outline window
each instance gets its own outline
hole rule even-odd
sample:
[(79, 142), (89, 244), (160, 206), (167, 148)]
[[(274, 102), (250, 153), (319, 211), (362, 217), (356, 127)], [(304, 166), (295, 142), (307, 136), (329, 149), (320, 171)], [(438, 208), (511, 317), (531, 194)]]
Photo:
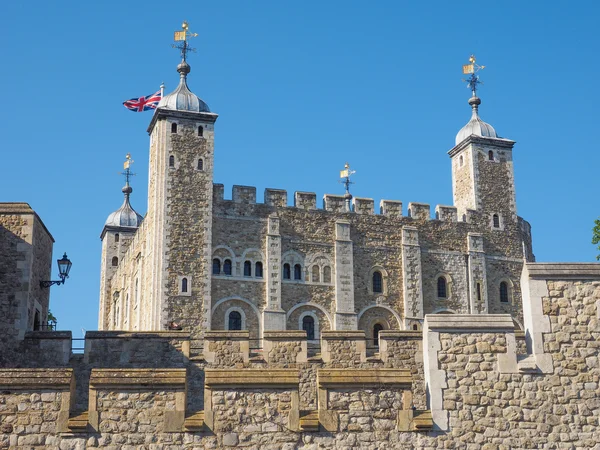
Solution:
[(374, 271), (372, 277), (372, 289), (373, 293), (382, 293), (383, 291), (383, 280), (382, 273), (379, 271)]
[(445, 278), (446, 277), (440, 276), (437, 281), (437, 297), (440, 298), (447, 298), (447, 282)]
[(493, 227), (496, 228), (500, 228), (500, 221), (499, 216), (498, 214), (494, 214), (493, 217)]
[(263, 266), (262, 262), (256, 262), (255, 265), (255, 277), (260, 278), (264, 277), (263, 276)]
[(301, 280), (302, 278), (302, 269), (300, 264), (295, 264), (294, 267), (294, 279), (297, 280)]
[(117, 243), (119, 242), (120, 238), (119, 234), (117, 232), (114, 237), (114, 242)]
[(500, 283), (499, 291), (500, 297), (500, 302), (507, 303), (509, 302), (508, 284), (504, 281)]
[(130, 307), (129, 298), (129, 293), (126, 294), (124, 309), (124, 315), (125, 321), (128, 321), (129, 317), (129, 305)]
[(37, 308), (34, 317), (34, 322), (33, 327), (34, 331), (36, 331), (40, 330), (41, 326), (40, 317), (40, 312)]
[(319, 266), (316, 265), (312, 267), (312, 282), (319, 282), (320, 280), (320, 273)]
[(283, 279), (287, 279), (287, 280), (291, 279), (291, 269), (290, 264), (286, 263), (285, 263), (283, 267)]
[(373, 328), (373, 345), (378, 346), (379, 346), (379, 339), (378, 341), (380, 331), (384, 330), (382, 325), (378, 323), (379, 324), (375, 324)]
[(459, 159), (459, 167), (462, 167), (464, 163), (464, 159), (462, 155), (461, 155)]
[(239, 311), (232, 311), (229, 313), (228, 322), (228, 329), (234, 331), (238, 331), (242, 329), (242, 317)]
[(135, 283), (134, 300), (135, 303), (134, 304), (136, 308), (139, 304), (139, 279), (136, 279)]
[(181, 292), (183, 293), (187, 293), (188, 291), (188, 282), (187, 278), (182, 278), (181, 281)]
[(478, 282), (476, 286), (477, 292), (477, 301), (481, 301), (482, 300), (481, 289), (481, 284), (479, 283)]
[(331, 283), (331, 269), (329, 266), (325, 266), (323, 269), (323, 282), (326, 283)]
[(221, 264), (219, 259), (218, 258), (214, 258), (212, 264), (212, 271), (213, 275), (219, 275), (221, 271)]
[(493, 151), (490, 150), (488, 153), (488, 157), (490, 161), (494, 161), (494, 155)]
[(173, 155), (172, 155), (170, 156), (169, 157), (169, 167), (174, 167), (175, 165), (175, 159)]
[(223, 267), (223, 271), (225, 275), (232, 275), (232, 263), (230, 259), (226, 259), (224, 262)]
[(199, 158), (201, 159), (198, 159), (197, 166), (197, 170), (202, 171), (203, 171), (203, 159)]
[(412, 328), (414, 331), (418, 331), (418, 326), (417, 324), (413, 324)]
[(198, 129), (198, 136), (201, 137), (203, 136), (203, 130), (204, 132), (203, 126), (199, 126)]
[(250, 277), (251, 275), (251, 269), (252, 265), (250, 261), (245, 261), (244, 264), (244, 276)]
[(172, 123), (171, 126), (171, 133), (177, 133), (177, 123)]
[(114, 267), (118, 266), (118, 256), (117, 258), (116, 256), (112, 258), (112, 266)]
[(302, 328), (307, 334), (307, 340), (315, 340), (315, 321), (313, 317), (308, 315), (303, 317), (302, 322)]

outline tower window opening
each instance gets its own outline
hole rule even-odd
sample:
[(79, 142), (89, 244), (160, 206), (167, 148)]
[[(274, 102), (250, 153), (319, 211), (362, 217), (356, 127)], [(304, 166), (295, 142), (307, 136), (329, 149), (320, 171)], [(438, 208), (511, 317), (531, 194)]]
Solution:
[(316, 265), (312, 267), (312, 282), (320, 282), (320, 273), (319, 266)]
[(199, 126), (198, 129), (198, 136), (201, 137), (203, 136), (203, 132), (204, 130), (203, 126)]
[(239, 311), (232, 311), (229, 313), (228, 322), (228, 329), (234, 331), (238, 331), (242, 329), (242, 317)]
[(226, 259), (224, 262), (223, 267), (223, 271), (225, 275), (232, 275), (232, 263), (230, 259)]
[(118, 266), (118, 256), (117, 258), (116, 256), (112, 258), (112, 266), (114, 267)]
[(437, 297), (439, 298), (443, 298), (443, 299), (447, 298), (447, 282), (445, 277), (441, 276), (440, 276), (437, 281)]
[(213, 275), (219, 275), (221, 271), (221, 264), (219, 259), (218, 258), (214, 258), (216, 259), (213, 259), (212, 267), (212, 271)]
[(287, 280), (291, 279), (291, 268), (289, 263), (285, 263), (283, 267), (283, 279), (287, 279)]
[(313, 317), (308, 315), (303, 317), (302, 322), (302, 328), (307, 334), (307, 340), (314, 340), (315, 338), (315, 321)]
[(36, 309), (34, 317), (34, 322), (33, 327), (34, 331), (36, 331), (40, 330), (41, 326), (40, 315), (40, 311), (37, 309)]
[(383, 330), (383, 326), (380, 324), (378, 323), (373, 326), (373, 345), (378, 346), (379, 346), (379, 332)]
[(323, 269), (323, 282), (326, 283), (331, 283), (331, 267), (329, 266), (325, 266)]
[(172, 154), (170, 157), (169, 155), (169, 167), (174, 167), (175, 165), (175, 158)]
[(488, 153), (488, 158), (490, 161), (494, 161), (494, 155), (493, 151), (490, 150)]
[(120, 237), (118, 233), (116, 233), (114, 237), (114, 242), (117, 243), (120, 241)]
[(493, 227), (496, 228), (500, 228), (500, 221), (499, 216), (498, 214), (494, 214), (493, 217)]
[(414, 331), (418, 331), (418, 326), (417, 324), (413, 324), (412, 328)]
[(203, 159), (199, 158), (201, 159), (198, 159), (197, 166), (197, 170), (201, 171), (205, 170), (203, 168)]
[(481, 284), (479, 283), (478, 282), (476, 286), (477, 294), (477, 301), (481, 301), (482, 299), (481, 288)]
[(171, 126), (171, 133), (172, 133), (176, 134), (177, 132), (177, 123), (172, 123)]
[(382, 275), (380, 271), (374, 271), (372, 277), (372, 289), (373, 293), (382, 293), (383, 291), (383, 279)]
[(301, 280), (302, 278), (302, 269), (300, 264), (295, 264), (294, 267), (294, 280)]
[(187, 278), (182, 278), (181, 283), (181, 292), (183, 293), (187, 293), (188, 291), (188, 282)]
[(462, 167), (464, 164), (464, 159), (462, 155), (461, 155), (459, 159), (459, 167)]
[(251, 277), (251, 271), (252, 265), (250, 261), (245, 261), (244, 264), (244, 276), (249, 277)]
[(263, 266), (262, 262), (256, 262), (255, 265), (255, 277), (260, 278), (264, 277), (263, 276)]
[(508, 288), (508, 284), (505, 282), (501, 282), (500, 285), (499, 290), (500, 298), (500, 302), (507, 303), (509, 302)]

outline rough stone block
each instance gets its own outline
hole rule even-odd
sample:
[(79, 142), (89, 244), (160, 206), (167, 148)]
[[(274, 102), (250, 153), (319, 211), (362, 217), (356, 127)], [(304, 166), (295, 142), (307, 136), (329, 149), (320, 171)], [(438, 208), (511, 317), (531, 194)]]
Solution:
[(358, 214), (370, 215), (374, 215), (374, 200), (367, 198), (362, 198), (355, 197), (353, 200), (353, 211)]
[(296, 191), (294, 195), (294, 207), (307, 210), (313, 210), (317, 209), (316, 200), (316, 193), (308, 192), (300, 192)]
[(266, 188), (264, 194), (264, 203), (269, 206), (282, 207), (287, 207), (287, 191), (278, 189), (274, 189)]
[(436, 213), (436, 219), (443, 221), (452, 222), (457, 222), (457, 208), (452, 206), (437, 205), (435, 209)]
[(213, 184), (213, 201), (216, 202), (220, 202), (224, 200), (224, 185), (222, 184), (215, 184), (217, 183)]
[(402, 202), (393, 200), (380, 200), (380, 214), (391, 217), (402, 217)]
[(408, 206), (408, 213), (409, 217), (411, 217), (416, 220), (430, 220), (431, 216), (430, 209), (430, 205), (428, 204), (411, 202)]
[(235, 203), (254, 204), (256, 203), (256, 187), (248, 186), (234, 185), (232, 189), (232, 199)]
[(325, 194), (323, 198), (323, 208), (328, 211), (333, 212), (341, 213), (343, 212), (347, 212), (347, 210), (344, 196), (328, 194)]

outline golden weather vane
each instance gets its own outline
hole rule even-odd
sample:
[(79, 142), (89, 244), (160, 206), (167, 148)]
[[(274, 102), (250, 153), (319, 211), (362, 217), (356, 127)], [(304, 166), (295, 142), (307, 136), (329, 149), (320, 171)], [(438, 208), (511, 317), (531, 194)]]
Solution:
[(174, 31), (174, 40), (183, 42), (179, 45), (172, 44), (172, 48), (180, 49), (183, 61), (186, 61), (187, 53), (190, 51), (195, 52), (195, 49), (190, 47), (188, 41), (189, 38), (196, 37), (198, 36), (198, 34), (189, 32), (189, 26), (186, 20), (182, 25), (182, 31)]
[(351, 176), (356, 173), (356, 171), (350, 169), (350, 166), (348, 162), (346, 162), (343, 170), (340, 171), (340, 182), (345, 185), (346, 193), (349, 194), (349, 188), (350, 184), (354, 184), (350, 179)]
[(473, 97), (476, 97), (477, 85), (483, 83), (479, 80), (479, 76), (476, 75), (477, 72), (485, 68), (485, 66), (477, 64), (475, 56), (471, 55), (469, 59), (469, 64), (463, 65), (463, 74), (470, 74), (471, 76), (463, 81), (467, 82), (467, 87), (472, 90)]
[(127, 153), (125, 158), (125, 162), (123, 164), (124, 170), (121, 174), (125, 176), (126, 182), (127, 187), (129, 184), (130, 177), (136, 175), (131, 171), (130, 167), (133, 162), (134, 164), (134, 160), (131, 157), (130, 153)]

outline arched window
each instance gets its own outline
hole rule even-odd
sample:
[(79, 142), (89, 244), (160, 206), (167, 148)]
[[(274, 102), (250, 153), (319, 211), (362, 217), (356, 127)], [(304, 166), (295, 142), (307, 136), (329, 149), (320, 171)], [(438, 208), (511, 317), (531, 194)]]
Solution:
[(198, 129), (198, 136), (202, 137), (203, 136), (203, 132), (204, 130), (203, 126), (199, 126)]
[(320, 280), (320, 273), (319, 266), (315, 265), (312, 268), (312, 282), (319, 282)]
[(500, 297), (500, 302), (507, 303), (509, 302), (508, 284), (504, 281), (500, 283), (499, 291)]
[(250, 261), (245, 261), (244, 264), (244, 276), (250, 277), (251, 275), (251, 271), (252, 265)]
[(500, 228), (500, 221), (499, 216), (498, 214), (494, 214), (493, 217), (493, 227), (496, 228)]
[(172, 123), (171, 126), (171, 133), (177, 133), (177, 123)]
[(481, 284), (479, 283), (476, 284), (477, 296), (477, 300), (480, 301), (482, 300), (481, 288)]
[(313, 317), (309, 315), (303, 317), (302, 322), (302, 328), (307, 334), (307, 340), (314, 340), (315, 338), (315, 322)]
[(117, 243), (120, 241), (120, 237), (118, 233), (116, 233), (114, 237), (114, 242)]
[(383, 291), (383, 280), (382, 273), (379, 271), (374, 271), (372, 277), (372, 289), (373, 293), (382, 293)]
[(197, 170), (202, 171), (203, 171), (203, 159), (199, 158), (201, 159), (198, 159), (197, 166)]
[(175, 158), (172, 154), (170, 157), (169, 155), (169, 167), (174, 167), (175, 163)]
[(461, 155), (459, 159), (459, 167), (462, 167), (464, 163), (464, 159), (462, 155)]
[(34, 322), (33, 327), (34, 331), (36, 331), (40, 330), (41, 326), (40, 317), (40, 311), (36, 309), (36, 311), (34, 317)]
[(287, 279), (287, 280), (291, 279), (291, 268), (289, 263), (285, 263), (283, 267), (283, 279)]
[(255, 265), (255, 277), (260, 278), (264, 277), (263, 276), (263, 266), (262, 262), (256, 262)]
[(118, 266), (118, 256), (117, 258), (116, 256), (112, 258), (112, 266), (114, 267)]
[(378, 341), (380, 330), (381, 332), (383, 330), (383, 326), (380, 324), (378, 323), (373, 326), (373, 345), (378, 346), (379, 346), (379, 339)]
[(297, 280), (301, 280), (302, 278), (302, 269), (300, 264), (295, 264), (294, 267), (294, 279)]
[(230, 259), (226, 259), (224, 262), (223, 267), (223, 271), (225, 275), (232, 275), (232, 263)]
[(441, 276), (437, 279), (437, 297), (440, 298), (447, 298), (447, 282), (445, 277)]
[(414, 331), (418, 331), (418, 326), (417, 324), (413, 324), (412, 328)]
[(494, 154), (492, 150), (491, 149), (488, 153), (488, 157), (490, 161), (493, 161), (494, 159)]
[(218, 258), (214, 258), (212, 264), (212, 271), (213, 275), (219, 275), (221, 271), (221, 264), (219, 259)]
[(232, 311), (229, 313), (228, 322), (228, 329), (234, 331), (238, 331), (242, 329), (242, 317), (239, 311)]
[(187, 293), (188, 291), (188, 281), (185, 277), (181, 279), (181, 292), (183, 293)]
[(323, 282), (326, 283), (331, 283), (331, 269), (329, 266), (325, 266), (323, 269)]

